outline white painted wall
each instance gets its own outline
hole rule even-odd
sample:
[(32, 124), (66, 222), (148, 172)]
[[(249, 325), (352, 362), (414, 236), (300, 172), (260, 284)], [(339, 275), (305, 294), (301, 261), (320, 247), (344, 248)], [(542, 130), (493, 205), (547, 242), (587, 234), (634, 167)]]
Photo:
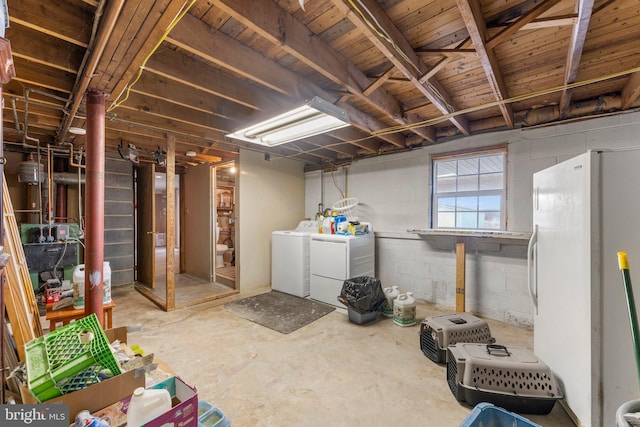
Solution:
[(295, 228), (304, 217), (305, 184), (304, 163), (297, 161), (274, 157), (267, 161), (262, 153), (241, 149), (238, 164), (237, 198), (238, 220), (236, 228), (240, 239), (236, 255), (239, 267), (240, 293), (250, 292), (263, 287), (269, 287), (271, 280), (271, 233), (275, 230), (286, 230)]
[[(358, 161), (334, 173), (310, 172), (306, 174), (305, 213), (311, 217), (317, 210), (317, 204), (324, 201), (326, 208), (343, 196), (338, 190), (360, 199), (359, 220), (371, 222), (376, 233), (376, 275), (384, 286), (398, 285), (404, 291), (413, 291), (416, 297), (453, 310), (455, 306), (455, 240), (450, 237), (421, 237), (406, 230), (429, 228), (430, 190), (430, 163), (432, 154), (506, 143), (508, 147), (507, 166), (507, 228), (511, 231), (532, 231), (532, 173), (591, 149), (640, 146), (640, 113), (636, 112), (554, 126), (513, 130), (470, 137), (407, 152)], [(477, 240), (467, 243), (466, 272), (466, 310), (494, 319), (524, 326), (532, 326), (532, 308), (528, 294), (526, 276), (526, 241), (511, 246)]]

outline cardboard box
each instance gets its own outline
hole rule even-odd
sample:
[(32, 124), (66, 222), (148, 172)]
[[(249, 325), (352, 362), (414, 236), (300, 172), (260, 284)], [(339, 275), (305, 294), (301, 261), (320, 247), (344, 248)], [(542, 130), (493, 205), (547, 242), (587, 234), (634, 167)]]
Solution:
[[(178, 377), (171, 377), (150, 387), (152, 389), (167, 389), (172, 399), (172, 408), (168, 411), (143, 425), (145, 427), (163, 427), (167, 426), (194, 427), (198, 427), (198, 398), (196, 388), (188, 385)], [(95, 416), (104, 419), (109, 419), (111, 427), (120, 427), (126, 425), (127, 421), (127, 414), (131, 397), (130, 395), (125, 398), (99, 411), (91, 413)]]
[[(69, 405), (69, 415), (73, 420), (77, 413), (83, 410), (87, 410), (91, 412), (97, 411), (123, 399), (130, 396), (136, 388), (145, 386), (145, 376), (143, 371), (132, 370), (106, 380), (83, 389), (42, 402), (42, 404), (65, 404)], [(112, 342), (117, 339), (125, 343), (127, 338), (127, 327), (122, 327), (106, 330), (105, 332), (109, 341)], [(21, 386), (21, 393), (24, 404), (39, 404), (36, 398), (25, 386)]]

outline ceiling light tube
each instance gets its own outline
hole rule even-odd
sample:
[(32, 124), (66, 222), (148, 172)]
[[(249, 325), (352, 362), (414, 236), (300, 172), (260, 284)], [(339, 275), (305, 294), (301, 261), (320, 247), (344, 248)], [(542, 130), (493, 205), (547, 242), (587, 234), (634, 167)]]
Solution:
[(228, 137), (267, 146), (274, 146), (327, 132), (350, 125), (349, 117), (344, 110), (318, 97), (314, 97), (311, 101), (302, 106), (259, 123), (237, 131), (227, 135)]

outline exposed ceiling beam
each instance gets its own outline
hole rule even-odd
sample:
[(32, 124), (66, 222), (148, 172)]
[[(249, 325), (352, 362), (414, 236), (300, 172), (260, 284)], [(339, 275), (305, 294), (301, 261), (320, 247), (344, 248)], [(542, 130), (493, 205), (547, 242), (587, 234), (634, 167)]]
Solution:
[[(429, 68), (415, 52), (409, 42), (398, 29), (382, 8), (373, 0), (360, 0), (357, 5), (345, 0), (332, 0), (334, 4), (402, 73), (415, 88), (422, 93), (442, 114), (448, 114), (458, 110), (447, 90), (433, 77), (423, 79), (424, 74), (428, 72)], [(457, 116), (450, 120), (464, 135), (469, 135), (468, 122), (463, 116)], [(430, 135), (426, 139), (431, 142), (435, 142), (435, 135)], [(375, 22), (381, 28), (373, 28), (368, 22)]]
[[(500, 70), (494, 50), (486, 48), (485, 43), (487, 39), (487, 29), (480, 6), (479, 2), (475, 0), (456, 0), (459, 9), (473, 43), (486, 76), (495, 98), (499, 101), (503, 101), (508, 98), (508, 91)], [(508, 128), (513, 128), (514, 124), (514, 116), (512, 106), (502, 102), (499, 107), (506, 124)]]
[(499, 44), (506, 40), (519, 30), (531, 22), (540, 15), (561, 1), (559, 0), (548, 0), (539, 4), (522, 16), (517, 19), (499, 32), (486, 41), (485, 45), (486, 49), (493, 49)]
[(362, 91), (363, 95), (368, 96), (375, 91), (385, 83), (392, 76), (395, 71), (395, 67), (391, 66), (382, 75), (378, 77), (367, 87)]
[[(368, 96), (364, 96), (362, 92), (369, 84), (369, 78), (346, 58), (314, 34), (285, 10), (272, 1), (268, 0), (253, 0), (249, 1), (227, 0), (213, 0), (212, 3), (224, 11), (232, 14), (241, 22), (268, 40), (277, 45), (304, 63), (335, 83), (343, 87), (360, 100), (367, 103), (371, 107), (380, 111), (399, 124), (407, 124), (407, 120), (402, 114), (399, 101), (381, 87)], [(419, 134), (425, 138), (432, 137), (428, 133), (417, 129), (410, 130)], [(403, 141), (396, 146), (404, 148), (406, 143)]]
[[(9, 11), (11, 15), (10, 21), (11, 25), (16, 24), (22, 25), (33, 29), (41, 33), (49, 35), (87, 49), (90, 36), (91, 27), (84, 24), (86, 20), (91, 20), (89, 11), (79, 10), (70, 2), (43, 2), (39, 0), (23, 0), (18, 2), (12, 2), (11, 7)], [(37, 9), (39, 18), (36, 25), (33, 19), (33, 11)], [(55, 12), (49, 9), (55, 8)]]
[[(303, 79), (297, 74), (281, 66), (242, 44), (238, 41), (223, 34), (190, 15), (186, 15), (168, 36), (167, 41), (194, 54), (263, 85), (299, 100), (309, 99), (314, 96), (320, 96), (330, 102), (334, 102), (339, 96), (335, 94), (330, 94), (312, 83)], [(363, 113), (348, 105), (343, 105), (349, 116), (353, 126), (357, 127), (368, 134), (377, 130), (387, 128), (388, 126), (374, 118)], [(379, 136), (383, 140), (399, 147), (404, 147), (405, 137), (399, 134)]]
[[(153, 17), (157, 17), (156, 21), (148, 22), (145, 28), (147, 30), (146, 34), (140, 34), (136, 37), (141, 40), (137, 51), (127, 52), (127, 56), (126, 60), (121, 60), (116, 57), (106, 57), (104, 63), (99, 64), (99, 70), (104, 71), (113, 68), (114, 64), (119, 67), (116, 74), (114, 69), (111, 73), (104, 73), (108, 75), (114, 74), (113, 82), (105, 80), (100, 82), (100, 87), (112, 94), (108, 110), (112, 110), (117, 102), (126, 96), (126, 91), (130, 84), (132, 84), (137, 73), (141, 72), (146, 60), (158, 44), (163, 38), (167, 29), (177, 18), (187, 4), (184, 0), (170, 0), (163, 11), (152, 14), (147, 9), (146, 14), (149, 21)], [(127, 2), (132, 4), (131, 0)]]
[[(574, 83), (580, 66), (580, 62), (589, 24), (593, 10), (594, 0), (579, 0), (576, 4), (578, 15), (578, 22), (574, 25), (565, 66), (564, 85)], [(559, 106), (560, 113), (561, 117), (565, 117), (569, 109), (571, 98), (571, 90), (566, 89), (562, 91)]]
[(283, 111), (291, 106), (291, 99), (281, 94), (239, 79), (228, 73), (212, 67), (203, 62), (180, 54), (172, 49), (165, 48), (160, 50), (148, 60), (145, 70), (199, 90), (235, 103), (245, 108), (254, 110)]
[(622, 108), (623, 110), (627, 109), (637, 100), (640, 95), (640, 72), (637, 72), (630, 75), (626, 85), (622, 91)]
[[(67, 103), (68, 114), (63, 119), (56, 137), (57, 141), (62, 141), (73, 121), (91, 81), (93, 75), (115, 25), (125, 0), (110, 1), (105, 7), (104, 16), (100, 17), (101, 21), (94, 38), (93, 36), (85, 55), (85, 60), (80, 68), (75, 81), (71, 95)], [(98, 12), (102, 14), (102, 9)]]

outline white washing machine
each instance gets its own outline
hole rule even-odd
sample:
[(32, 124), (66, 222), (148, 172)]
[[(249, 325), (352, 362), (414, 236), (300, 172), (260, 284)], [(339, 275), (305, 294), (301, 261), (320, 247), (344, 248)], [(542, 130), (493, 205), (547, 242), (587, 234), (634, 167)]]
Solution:
[(368, 276), (375, 277), (375, 244), (373, 230), (366, 234), (353, 236), (349, 235), (327, 234), (316, 233), (311, 236), (310, 245), (311, 264), (310, 271), (310, 298), (332, 305), (345, 308), (337, 299), (341, 292), (343, 284), (346, 279), (361, 276)]
[(272, 254), (271, 285), (274, 290), (301, 297), (309, 296), (310, 292), (310, 249), (309, 245), (310, 235), (318, 231), (318, 221), (301, 221), (295, 230), (272, 231)]

